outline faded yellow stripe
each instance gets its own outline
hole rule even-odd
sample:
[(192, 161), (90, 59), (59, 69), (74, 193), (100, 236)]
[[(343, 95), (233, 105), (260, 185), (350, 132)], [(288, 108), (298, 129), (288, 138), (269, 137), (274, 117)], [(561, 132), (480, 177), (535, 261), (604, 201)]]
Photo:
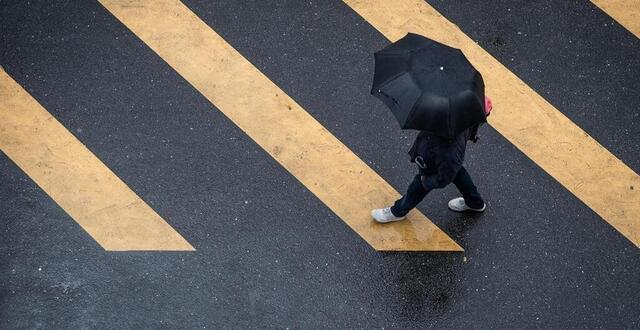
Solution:
[(423, 215), (418, 212), (411, 213), (407, 221), (385, 225), (376, 224), (370, 217), (371, 208), (387, 206), (400, 196), (395, 190), (295, 102), (178, 0), (149, 0), (131, 1), (101, 0), (100, 2), (180, 74), (293, 175), (374, 248), (378, 250), (433, 250), (462, 251), (460, 247)]
[(53, 117), (0, 67), (0, 149), (11, 159), (106, 250), (116, 251), (135, 250), (160, 250), (191, 251), (195, 249), (186, 241), (113, 173), (78, 140)]
[(496, 107), (489, 119), (490, 124), (507, 139), (637, 246), (640, 245), (640, 177), (527, 85), (423, 0), (345, 0), (346, 3), (390, 40), (397, 40), (410, 31), (461, 49), (473, 64), (483, 75), (487, 89), (487, 94), (491, 96)]
[(637, 37), (640, 38), (640, 0), (592, 0), (590, 1), (600, 8)]

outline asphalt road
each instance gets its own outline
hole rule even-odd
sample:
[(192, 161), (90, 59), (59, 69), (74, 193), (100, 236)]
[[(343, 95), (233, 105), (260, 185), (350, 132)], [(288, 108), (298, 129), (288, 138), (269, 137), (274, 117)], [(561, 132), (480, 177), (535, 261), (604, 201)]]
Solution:
[[(457, 195), (453, 187), (431, 193), (418, 208), (462, 246), (465, 253), (383, 253), (374, 251), (329, 209), (96, 1), (0, 1), (0, 65), (25, 89), (196, 248), (198, 252), (105, 252), (82, 228), (3, 153), (0, 158), (0, 328), (429, 328), (639, 328), (640, 254), (637, 248), (494, 130), (483, 126), (479, 143), (468, 147), (466, 165), (489, 206), (484, 214), (476, 216), (452, 214), (445, 203)], [(415, 171), (405, 155), (415, 133), (400, 130), (387, 109), (369, 94), (374, 52), (389, 42), (341, 1), (188, 1), (184, 3), (394, 187), (403, 192)], [(636, 172), (640, 172), (640, 40), (587, 1), (433, 1), (428, 2)]]

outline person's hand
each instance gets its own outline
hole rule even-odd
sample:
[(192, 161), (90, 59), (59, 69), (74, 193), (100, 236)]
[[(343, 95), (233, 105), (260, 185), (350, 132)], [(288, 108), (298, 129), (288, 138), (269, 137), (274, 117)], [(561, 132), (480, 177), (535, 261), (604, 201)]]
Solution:
[(485, 94), (485, 109), (484, 107), (485, 112), (485, 116), (487, 117), (489, 116), (491, 112), (493, 107), (491, 99), (487, 96)]

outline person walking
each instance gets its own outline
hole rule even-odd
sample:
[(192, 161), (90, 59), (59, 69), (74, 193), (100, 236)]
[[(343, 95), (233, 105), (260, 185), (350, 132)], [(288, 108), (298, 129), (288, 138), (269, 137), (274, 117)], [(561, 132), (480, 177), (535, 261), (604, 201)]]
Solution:
[(409, 33), (405, 36), (374, 53), (375, 65), (371, 94), (380, 100), (389, 108), (402, 129), (411, 129), (420, 131), (410, 151), (411, 161), (418, 165), (419, 171), (411, 183), (405, 195), (390, 207), (372, 210), (371, 216), (377, 221), (383, 223), (403, 220), (408, 212), (415, 207), (431, 190), (442, 188), (451, 183), (455, 184), (463, 196), (449, 201), (449, 208), (454, 211), (461, 212), (467, 211), (482, 212), (487, 208), (485, 203), (463, 165), (465, 151), (468, 140), (476, 141), (477, 128), (485, 122), (492, 108), (491, 101), (485, 95), (484, 81), (481, 74), (464, 55), (462, 51), (417, 34)]
[[(407, 213), (418, 205), (431, 190), (443, 188), (452, 183), (456, 186), (462, 196), (449, 201), (448, 206), (450, 210), (457, 212), (483, 212), (486, 208), (486, 204), (478, 191), (469, 174), (463, 166), (464, 157), (467, 141), (477, 142), (477, 131), (479, 124), (464, 130), (452, 139), (448, 139), (426, 131), (420, 132), (409, 152), (412, 162), (418, 166), (419, 172), (413, 179), (404, 196), (396, 201), (393, 206), (379, 209), (372, 210), (372, 216), (378, 223), (385, 223), (404, 220)], [(485, 116), (489, 116), (492, 109), (491, 100), (485, 96), (485, 104), (484, 108)]]

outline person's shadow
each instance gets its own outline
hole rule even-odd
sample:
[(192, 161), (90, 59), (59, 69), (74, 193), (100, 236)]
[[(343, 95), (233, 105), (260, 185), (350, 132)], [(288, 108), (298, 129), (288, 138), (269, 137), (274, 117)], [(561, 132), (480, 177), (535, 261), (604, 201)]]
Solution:
[[(398, 269), (393, 270), (396, 275), (395, 281), (399, 286), (399, 293), (397, 311), (405, 319), (416, 321), (416, 317), (427, 319), (440, 315), (447, 311), (453, 300), (460, 280), (460, 274), (466, 260), (465, 253), (435, 252), (408, 253), (404, 252), (383, 252), (384, 258), (392, 258)], [(448, 219), (444, 224), (440, 223), (439, 227), (459, 244), (464, 247), (466, 239), (466, 233), (477, 224), (484, 214), (474, 214), (458, 213)]]

